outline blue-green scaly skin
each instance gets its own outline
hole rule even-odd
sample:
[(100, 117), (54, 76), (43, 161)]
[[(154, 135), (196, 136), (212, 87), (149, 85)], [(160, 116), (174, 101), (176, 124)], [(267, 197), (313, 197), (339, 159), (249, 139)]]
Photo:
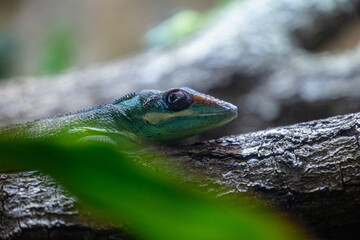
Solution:
[[(116, 100), (111, 103), (93, 108), (57, 117), (43, 119), (23, 124), (7, 127), (0, 130), (0, 138), (17, 139), (30, 139), (36, 141), (42, 141), (46, 140), (59, 141), (70, 138), (77, 140), (92, 137), (95, 139), (106, 139), (116, 143), (120, 139), (128, 138), (138, 142), (143, 140), (161, 142), (171, 142), (189, 137), (210, 129), (226, 124), (237, 117), (237, 107), (229, 103), (198, 92), (189, 88), (177, 88), (165, 91), (151, 90), (144, 90), (136, 94), (126, 96), (122, 99)], [(169, 103), (170, 94), (174, 92), (184, 98), (187, 102), (179, 107), (187, 106), (183, 109), (178, 109)]]

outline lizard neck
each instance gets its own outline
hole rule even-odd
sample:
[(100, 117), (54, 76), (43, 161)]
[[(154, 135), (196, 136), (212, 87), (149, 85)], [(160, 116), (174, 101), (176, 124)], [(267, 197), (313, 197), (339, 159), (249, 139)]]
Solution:
[(107, 135), (107, 134), (116, 135), (134, 135), (132, 131), (131, 124), (126, 115), (127, 110), (130, 106), (120, 104), (120, 105), (108, 104), (89, 109), (67, 114), (62, 116), (54, 117), (38, 120), (24, 124), (14, 125), (0, 130), (0, 137), (15, 139), (19, 138), (24, 139), (40, 140), (51, 139), (57, 140), (69, 135), (72, 136), (86, 134), (85, 131), (93, 131), (92, 134)]

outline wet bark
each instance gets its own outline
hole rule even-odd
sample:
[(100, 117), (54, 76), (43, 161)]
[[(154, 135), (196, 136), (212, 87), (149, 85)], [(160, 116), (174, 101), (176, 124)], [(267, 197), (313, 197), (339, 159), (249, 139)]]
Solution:
[[(266, 200), (271, 205), (291, 215), (302, 223), (313, 235), (326, 239), (355, 239), (360, 233), (359, 225), (360, 221), (360, 177), (359, 136), (360, 113), (357, 113), (257, 132), (200, 142), (182, 146), (161, 148), (171, 166), (171, 171), (184, 181), (196, 183), (203, 191), (214, 191), (220, 197), (239, 197), (244, 192), (251, 193)], [(59, 187), (48, 177), (31, 172), (15, 174), (1, 174), (1, 199), (0, 238), (9, 239), (45, 239), (53, 237), (72, 239), (128, 239), (122, 231), (105, 225), (100, 225), (88, 215), (84, 217), (74, 206), (76, 200)]]

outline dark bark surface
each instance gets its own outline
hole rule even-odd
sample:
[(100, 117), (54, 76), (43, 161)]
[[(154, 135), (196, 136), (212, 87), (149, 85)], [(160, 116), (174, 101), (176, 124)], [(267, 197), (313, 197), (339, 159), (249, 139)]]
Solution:
[[(160, 148), (167, 157), (167, 165), (172, 166), (170, 172), (180, 177), (183, 181), (196, 183), (204, 191), (212, 191), (221, 197), (238, 197), (244, 192), (252, 193), (264, 199), (270, 204), (292, 215), (303, 223), (315, 235), (325, 239), (355, 239), (360, 233), (360, 180), (359, 135), (360, 113), (309, 122), (252, 133), (211, 140), (173, 148), (165, 147)], [(48, 177), (32, 173), (21, 173), (19, 174), (2, 174), (0, 182), (1, 190), (1, 208), (0, 237), (7, 239), (46, 239), (53, 235), (62, 238), (66, 235), (68, 239), (123, 239), (124, 235), (113, 228), (90, 221), (91, 217), (82, 218), (74, 206), (76, 200), (69, 196)]]
[(92, 218), (90, 213), (79, 212), (75, 205), (77, 200), (69, 194), (59, 185), (55, 183), (53, 179), (37, 172), (22, 172), (24, 173), (0, 174), (0, 189), (0, 239), (94, 239), (132, 239), (129, 235), (125, 234), (126, 230), (124, 227), (120, 232), (119, 228), (101, 223)]
[(360, 188), (359, 133), (359, 113), (317, 121), (304, 123), (264, 131), (229, 137), (193, 144), (171, 152), (171, 156), (178, 156), (173, 165), (180, 163), (187, 170), (182, 177), (189, 180), (189, 171), (196, 175), (201, 174), (204, 181), (199, 184), (209, 191), (216, 189), (221, 196), (241, 194), (243, 192), (249, 192), (258, 194), (271, 202), (279, 208), (296, 216), (302, 220), (308, 229), (313, 229), (317, 235), (326, 239), (356, 239), (360, 232), (358, 227), (360, 223)]

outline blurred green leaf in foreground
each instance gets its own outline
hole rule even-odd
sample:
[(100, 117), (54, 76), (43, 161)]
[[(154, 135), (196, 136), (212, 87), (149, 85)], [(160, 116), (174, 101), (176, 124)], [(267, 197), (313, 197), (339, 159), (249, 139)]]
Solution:
[[(0, 141), (0, 171), (28, 170), (39, 169), (46, 174), (50, 174), (78, 198), (83, 206), (97, 214), (100, 218), (104, 217), (114, 223), (120, 224), (127, 223), (135, 231), (131, 233), (142, 239), (164, 240), (191, 239), (217, 240), (224, 239), (265, 239), (288, 240), (303, 239), (302, 235), (292, 225), (270, 211), (258, 207), (254, 208), (244, 201), (234, 202), (215, 199), (185, 188), (161, 173), (156, 173), (140, 164), (135, 162), (131, 154), (119, 152), (102, 145), (61, 145), (20, 142), (10, 142)], [(151, 157), (143, 157), (147, 160), (151, 161)]]

